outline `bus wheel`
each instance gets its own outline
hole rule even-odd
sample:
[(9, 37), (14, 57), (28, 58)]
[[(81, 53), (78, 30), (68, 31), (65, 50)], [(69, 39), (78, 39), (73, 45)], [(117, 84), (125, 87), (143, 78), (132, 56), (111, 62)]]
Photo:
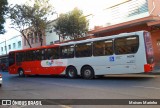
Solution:
[(93, 79), (94, 77), (94, 72), (93, 68), (89, 66), (86, 66), (82, 68), (82, 77), (85, 79)]
[(66, 74), (68, 78), (76, 78), (77, 76), (77, 71), (75, 67), (71, 66), (72, 67), (68, 67), (66, 70)]
[(25, 75), (23, 69), (19, 69), (18, 71), (19, 77), (24, 77)]

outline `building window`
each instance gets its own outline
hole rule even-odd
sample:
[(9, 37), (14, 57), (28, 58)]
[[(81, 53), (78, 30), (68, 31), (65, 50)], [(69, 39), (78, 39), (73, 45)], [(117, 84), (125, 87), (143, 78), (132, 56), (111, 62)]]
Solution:
[(35, 43), (38, 43), (39, 41), (38, 36), (35, 35)]
[(21, 41), (18, 41), (18, 48), (22, 47), (21, 46)]
[(13, 49), (17, 48), (16, 47), (16, 44), (14, 42), (13, 44)]
[(34, 34), (32, 32), (30, 36), (31, 42), (32, 45), (34, 42)]
[(1, 51), (3, 52), (3, 47), (1, 47)]
[(157, 42), (157, 46), (160, 46), (160, 39), (158, 39)]
[(26, 46), (27, 41), (24, 37), (24, 46)]
[(51, 46), (53, 43), (53, 41), (51, 41), (50, 44)]
[(5, 51), (7, 51), (7, 46), (4, 47)]
[(8, 49), (10, 50), (11, 49), (11, 45), (8, 45)]
[(52, 29), (48, 32), (51, 33), (52, 33)]

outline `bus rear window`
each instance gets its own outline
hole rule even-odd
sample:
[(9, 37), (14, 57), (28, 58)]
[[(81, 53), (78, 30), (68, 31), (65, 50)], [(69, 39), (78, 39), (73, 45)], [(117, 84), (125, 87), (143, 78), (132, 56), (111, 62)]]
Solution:
[(144, 39), (145, 43), (146, 53), (147, 62), (148, 64), (152, 64), (154, 61), (153, 49), (152, 44), (150, 33), (146, 32), (144, 32)]

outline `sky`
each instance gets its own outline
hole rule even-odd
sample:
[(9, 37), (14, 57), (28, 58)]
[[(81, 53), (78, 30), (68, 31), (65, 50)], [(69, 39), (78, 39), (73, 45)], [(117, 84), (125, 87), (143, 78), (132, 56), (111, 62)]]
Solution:
[[(58, 14), (59, 15), (60, 13), (64, 13), (68, 12), (72, 10), (76, 7), (77, 7), (83, 11), (84, 15), (92, 14), (96, 14), (103, 10), (104, 9), (108, 7), (113, 5), (119, 1), (125, 1), (123, 0), (50, 0), (50, 2), (53, 6), (55, 10)], [(0, 40), (5, 39), (3, 38), (8, 39), (14, 36), (19, 35), (19, 32), (10, 27), (10, 22), (8, 19), (5, 24), (6, 33), (4, 35), (0, 35)], [(23, 4), (28, 0), (8, 0), (8, 3), (11, 4)], [(57, 14), (56, 13), (53, 17), (53, 19), (56, 19), (57, 18)]]

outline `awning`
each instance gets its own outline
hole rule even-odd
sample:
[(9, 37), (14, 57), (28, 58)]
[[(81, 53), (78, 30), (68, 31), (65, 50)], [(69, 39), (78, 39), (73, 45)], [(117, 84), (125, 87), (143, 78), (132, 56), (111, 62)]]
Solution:
[(160, 21), (154, 21), (152, 22), (148, 22), (147, 25), (150, 26), (156, 26), (160, 27)]
[[(156, 16), (150, 16), (146, 17), (134, 20), (122, 23), (118, 24), (105, 27), (103, 27), (90, 31), (90, 33), (95, 34), (103, 33), (106, 32), (110, 32), (110, 31), (122, 29), (134, 26), (138, 25), (147, 24), (147, 26), (149, 22), (152, 22), (155, 21), (153, 22), (158, 21), (159, 22), (160, 21), (160, 17)], [(149, 23), (151, 24), (153, 23)]]

